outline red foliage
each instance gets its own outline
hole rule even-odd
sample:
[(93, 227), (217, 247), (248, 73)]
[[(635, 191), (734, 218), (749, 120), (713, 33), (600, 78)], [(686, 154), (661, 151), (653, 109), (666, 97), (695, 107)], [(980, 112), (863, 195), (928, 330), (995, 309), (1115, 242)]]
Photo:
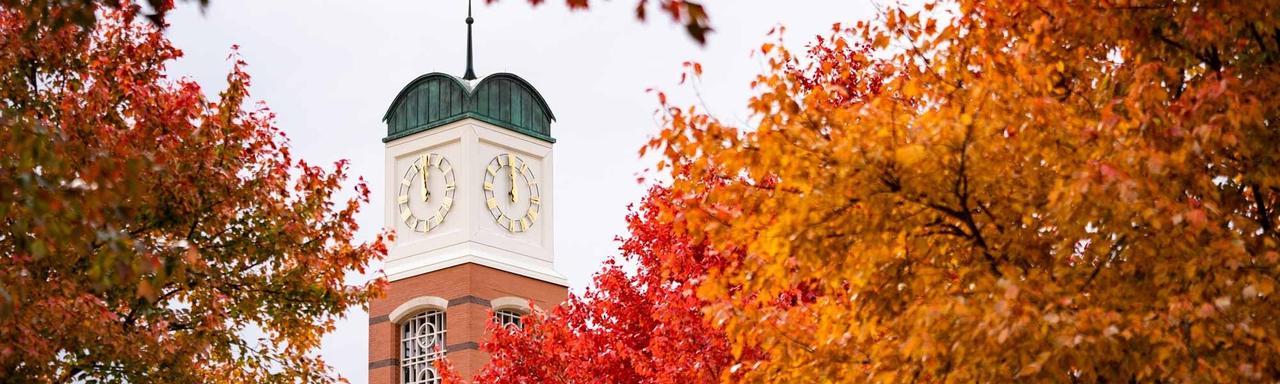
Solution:
[(828, 95), (827, 100), (831, 105), (849, 105), (863, 101), (870, 96), (880, 93), (887, 76), (891, 73), (892, 67), (880, 60), (870, 56), (873, 47), (867, 42), (849, 40), (841, 33), (846, 30), (839, 24), (835, 24), (829, 37), (817, 36), (815, 43), (808, 46), (807, 65), (802, 66), (794, 59), (785, 66), (785, 72), (801, 86), (801, 90), (808, 92), (819, 89)]
[[(356, 239), (358, 209), (369, 201), (370, 191), (361, 179), (348, 198), (341, 195), (348, 174), (343, 160), (326, 169), (295, 158), (270, 109), (248, 106), (250, 78), (236, 55), (220, 96), (209, 99), (195, 81), (167, 79), (164, 66), (181, 55), (155, 26), (143, 21), (136, 5), (103, 10), (92, 28), (57, 21), (79, 9), (59, 2), (5, 2), (0, 8), (0, 192), (0, 278), (0, 382), (324, 382), (334, 380), (332, 369), (314, 353), (324, 335), (349, 308), (364, 306), (386, 283), (381, 279), (358, 285), (347, 284), (347, 275), (362, 272), (387, 252), (383, 234), (367, 242)], [(33, 8), (49, 17), (32, 17)], [(260, 332), (258, 341), (244, 336)]]
[[(490, 325), (491, 339), (481, 345), (493, 358), (476, 380), (488, 383), (571, 383), (594, 382), (625, 383), (672, 383), (715, 382), (729, 374), (735, 361), (723, 332), (715, 328), (701, 311), (707, 303), (696, 296), (699, 283), (708, 272), (738, 259), (739, 255), (718, 251), (676, 233), (669, 221), (659, 217), (670, 210), (674, 199), (666, 188), (654, 187), (638, 210), (627, 216), (630, 236), (621, 240), (621, 258), (607, 261), (603, 270), (594, 277), (594, 286), (581, 296), (574, 296), (564, 305), (549, 312), (537, 311), (525, 319), (523, 329), (509, 329)], [(627, 272), (634, 265), (635, 273)]]

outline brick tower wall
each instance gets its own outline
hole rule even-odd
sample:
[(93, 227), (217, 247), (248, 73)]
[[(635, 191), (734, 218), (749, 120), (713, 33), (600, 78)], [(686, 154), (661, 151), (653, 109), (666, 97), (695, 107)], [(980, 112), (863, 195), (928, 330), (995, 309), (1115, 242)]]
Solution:
[(485, 326), (489, 318), (490, 300), (502, 297), (516, 297), (528, 299), (535, 308), (550, 309), (563, 303), (567, 297), (566, 287), (476, 264), (468, 263), (391, 282), (386, 290), (386, 297), (371, 302), (369, 312), (369, 384), (399, 384), (399, 333), (396, 325), (390, 321), (389, 314), (396, 308), (407, 301), (420, 296), (436, 296), (447, 300), (446, 319), (446, 357), (464, 378), (474, 377), (488, 360), (488, 355), (478, 349), (485, 335)]

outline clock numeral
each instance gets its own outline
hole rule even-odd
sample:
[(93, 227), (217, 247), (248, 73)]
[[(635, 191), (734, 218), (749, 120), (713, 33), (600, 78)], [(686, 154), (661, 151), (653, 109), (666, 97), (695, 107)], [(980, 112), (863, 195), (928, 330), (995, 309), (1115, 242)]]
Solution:
[(527, 163), (523, 164), (521, 164), (520, 171), (521, 174), (525, 174), (528, 173), (529, 169)]
[(509, 153), (507, 153), (507, 165), (510, 167), (515, 168), (515, 159), (516, 159), (513, 154)]
[(400, 183), (404, 186), (407, 187), (411, 186), (412, 182), (411, 178), (403, 178)]
[(483, 185), (483, 189), (487, 191), (492, 191), (494, 188), (492, 182), (485, 182)]
[(445, 185), (445, 190), (447, 191), (451, 191), (455, 189), (456, 187), (456, 185), (451, 183)]
[(487, 206), (489, 209), (493, 209), (497, 207), (497, 202), (496, 198), (488, 198), (486, 202)]
[(425, 233), (430, 228), (426, 226), (427, 222), (424, 220), (417, 220), (414, 225), (414, 230), (419, 232), (423, 232)]
[(407, 194), (398, 194), (398, 203), (401, 204), (407, 204), (409, 199)]
[(517, 221), (514, 219), (508, 219), (509, 223), (508, 227), (511, 232), (518, 232), (518, 230), (516, 226)]
[(541, 205), (540, 196), (531, 196), (529, 200), (531, 204), (534, 204)]
[(538, 217), (538, 211), (532, 209), (527, 212), (527, 216), (531, 222), (536, 220)]
[(493, 167), (495, 166), (489, 165), (486, 170), (489, 175), (492, 176), (496, 176), (496, 169)]
[(412, 216), (412, 215), (411, 211), (407, 210), (402, 210), (401, 213), (401, 218), (407, 222)]
[(530, 228), (531, 224), (528, 220), (527, 218), (521, 218), (520, 220), (522, 231), (525, 231)]
[(453, 198), (446, 197), (442, 200), (441, 205), (441, 209), (447, 212), (450, 209), (453, 202)]

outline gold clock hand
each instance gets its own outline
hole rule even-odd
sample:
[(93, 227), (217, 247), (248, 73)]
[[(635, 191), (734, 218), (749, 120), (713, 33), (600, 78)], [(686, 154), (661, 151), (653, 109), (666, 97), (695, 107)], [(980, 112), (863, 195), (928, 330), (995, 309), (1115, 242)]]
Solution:
[(421, 197), (423, 202), (428, 202), (430, 193), (428, 188), (429, 172), (429, 155), (421, 155), (420, 159), (422, 174), (420, 186), (421, 186)]
[(511, 188), (510, 195), (512, 203), (516, 203), (518, 199), (518, 192), (516, 182), (516, 174), (517, 170), (513, 162), (509, 164), (511, 176)]

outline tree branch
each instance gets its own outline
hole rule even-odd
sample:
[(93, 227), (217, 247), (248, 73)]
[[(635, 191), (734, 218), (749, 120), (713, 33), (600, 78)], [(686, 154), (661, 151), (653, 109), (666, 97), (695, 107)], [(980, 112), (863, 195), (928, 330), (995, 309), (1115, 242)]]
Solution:
[(1100, 273), (1101, 269), (1106, 265), (1112, 263), (1122, 250), (1124, 249), (1127, 237), (1123, 236), (1113, 244), (1108, 251), (1107, 260), (1096, 264), (1090, 275), (1080, 289), (1080, 292), (1085, 292)]
[(1256, 183), (1250, 186), (1253, 193), (1253, 199), (1255, 203), (1257, 212), (1257, 219), (1263, 231), (1263, 235), (1267, 235), (1274, 232), (1274, 224), (1271, 219), (1271, 210), (1267, 207), (1264, 194)]

